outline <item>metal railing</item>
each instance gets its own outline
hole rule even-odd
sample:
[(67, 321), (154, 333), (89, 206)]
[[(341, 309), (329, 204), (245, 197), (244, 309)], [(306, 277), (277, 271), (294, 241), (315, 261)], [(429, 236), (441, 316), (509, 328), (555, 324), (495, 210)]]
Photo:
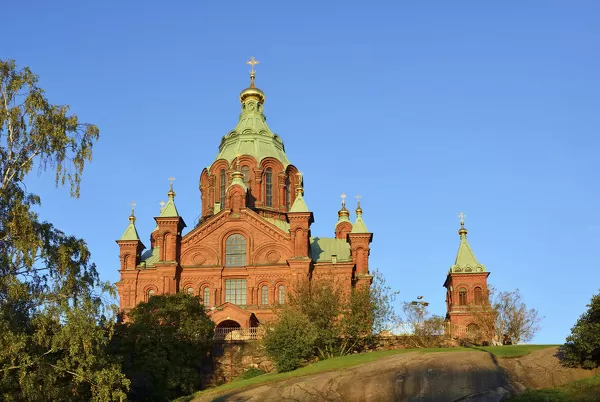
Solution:
[(244, 328), (238, 327), (221, 327), (216, 329), (215, 327), (213, 340), (224, 341), (236, 341), (257, 340), (262, 338), (264, 333), (264, 329), (259, 327)]

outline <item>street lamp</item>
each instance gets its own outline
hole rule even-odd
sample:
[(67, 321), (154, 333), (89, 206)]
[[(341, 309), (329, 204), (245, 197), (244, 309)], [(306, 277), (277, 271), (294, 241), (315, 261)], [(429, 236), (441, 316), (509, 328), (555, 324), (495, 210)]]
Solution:
[(410, 303), (416, 307), (419, 318), (419, 326), (422, 331), (422, 329), (424, 323), (424, 319), (425, 309), (429, 304), (429, 303), (423, 300), (423, 296), (417, 296), (417, 300)]

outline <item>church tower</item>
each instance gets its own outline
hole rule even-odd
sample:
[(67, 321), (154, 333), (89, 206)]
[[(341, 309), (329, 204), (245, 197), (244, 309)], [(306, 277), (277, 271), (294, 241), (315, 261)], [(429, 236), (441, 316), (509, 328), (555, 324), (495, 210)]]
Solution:
[(467, 240), (467, 230), (464, 225), (465, 214), (461, 212), (459, 216), (461, 227), (458, 232), (460, 239), (459, 247), (455, 262), (451, 267), (443, 286), (447, 289), (446, 296), (446, 302), (447, 308), (446, 321), (459, 327), (472, 332), (479, 329), (475, 322), (474, 315), (476, 312), (486, 308), (489, 304), (488, 293), (487, 278), (490, 273), (486, 271), (485, 267), (478, 262)]

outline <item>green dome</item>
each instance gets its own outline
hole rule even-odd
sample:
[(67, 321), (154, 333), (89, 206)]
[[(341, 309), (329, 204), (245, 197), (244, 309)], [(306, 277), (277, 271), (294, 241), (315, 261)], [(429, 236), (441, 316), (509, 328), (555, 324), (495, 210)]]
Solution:
[(266, 118), (263, 112), (263, 104), (266, 98), (262, 90), (252, 86), (243, 90), (240, 94), (240, 100), (242, 104), (242, 110), (236, 127), (222, 138), (216, 160), (225, 159), (231, 164), (234, 159), (240, 155), (248, 155), (254, 157), (259, 164), (262, 159), (269, 157), (275, 158), (283, 164), (284, 168), (291, 164), (290, 163), (285, 153), (284, 145), (280, 137), (272, 132), (266, 123)]

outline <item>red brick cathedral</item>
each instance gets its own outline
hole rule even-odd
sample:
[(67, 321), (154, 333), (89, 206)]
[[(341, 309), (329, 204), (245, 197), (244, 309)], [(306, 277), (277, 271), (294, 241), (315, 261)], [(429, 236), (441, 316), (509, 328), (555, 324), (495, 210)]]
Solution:
[(273, 307), (285, 303), (287, 292), (298, 280), (327, 275), (348, 289), (359, 286), (370, 286), (372, 278), (369, 272), (369, 252), (373, 234), (369, 232), (363, 220), (360, 203), (356, 209), (356, 217), (353, 224), (343, 198), (335, 228), (335, 237), (312, 237), (310, 228), (314, 217), (303, 198), (303, 180), (297, 168), (289, 161), (281, 138), (267, 127), (264, 113), (265, 95), (255, 84), (254, 66), (257, 62), (253, 58), (247, 63), (252, 65), (249, 87), (240, 92), (241, 112), (237, 126), (221, 139), (217, 156), (210, 166), (200, 173), (201, 217), (197, 226), (183, 234), (186, 224), (177, 211), (172, 181), (167, 201), (156, 218), (156, 227), (150, 235), (150, 248), (145, 251), (136, 229), (133, 211), (129, 219), (130, 223), (123, 235), (117, 242), (120, 248), (120, 280), (117, 284), (120, 297), (120, 308), (125, 311), (154, 295), (184, 291), (199, 296), (217, 327), (254, 327), (273, 317)]

